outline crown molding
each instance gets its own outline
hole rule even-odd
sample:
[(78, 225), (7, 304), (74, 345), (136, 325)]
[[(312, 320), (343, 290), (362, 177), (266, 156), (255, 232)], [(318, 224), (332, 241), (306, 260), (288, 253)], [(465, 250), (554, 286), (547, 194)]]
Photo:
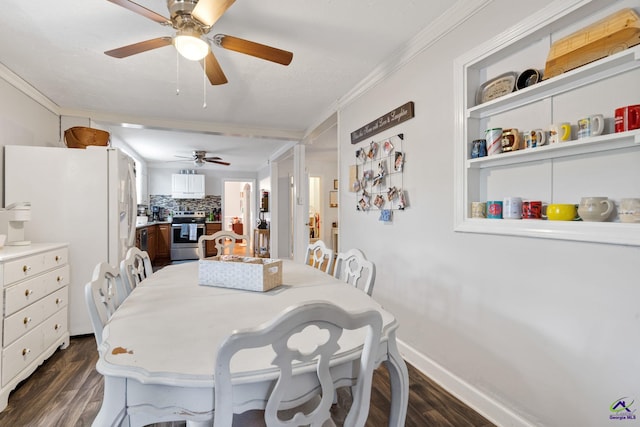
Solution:
[(0, 63), (0, 77), (13, 87), (22, 92), (27, 96), (48, 110), (57, 115), (60, 115), (60, 107), (30, 84), (8, 68), (3, 64)]
[(350, 91), (338, 100), (336, 108), (342, 108), (352, 102), (389, 76), (404, 66), (419, 54), (434, 44), (479, 11), (488, 5), (493, 0), (459, 0), (443, 14), (422, 30), (408, 42), (404, 48), (399, 50), (376, 68)]

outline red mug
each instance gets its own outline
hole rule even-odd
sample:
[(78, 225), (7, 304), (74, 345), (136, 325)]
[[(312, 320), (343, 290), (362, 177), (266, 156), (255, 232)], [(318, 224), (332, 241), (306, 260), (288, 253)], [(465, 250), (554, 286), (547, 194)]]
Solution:
[(622, 132), (636, 129), (640, 129), (640, 104), (638, 105), (630, 105), (625, 107), (617, 108), (615, 111), (615, 132)]
[(541, 219), (542, 215), (542, 201), (523, 201), (522, 206), (522, 219)]

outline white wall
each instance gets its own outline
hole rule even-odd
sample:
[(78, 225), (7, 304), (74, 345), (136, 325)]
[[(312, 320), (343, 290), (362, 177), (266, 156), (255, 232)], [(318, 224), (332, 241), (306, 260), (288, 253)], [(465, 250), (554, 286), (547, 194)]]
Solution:
[[(3, 79), (3, 75), (0, 71), (0, 147), (7, 145), (59, 146), (64, 146), (60, 141), (60, 126), (57, 114), (30, 98)], [(4, 150), (0, 150), (0, 200), (4, 201)]]
[(374, 297), (399, 320), (403, 354), (411, 361), (499, 425), (609, 426), (610, 405), (623, 395), (640, 402), (638, 376), (640, 345), (635, 335), (640, 321), (638, 274), (640, 248), (526, 238), (457, 233), (453, 231), (454, 211), (454, 118), (452, 69), (454, 59), (477, 44), (489, 39), (549, 2), (541, 1), (533, 3), (496, 0), (417, 56), (414, 60), (363, 95), (339, 108), (340, 177), (346, 177), (356, 149), (366, 143), (350, 145), (350, 133), (407, 101), (415, 101), (415, 118), (375, 136), (375, 141), (403, 132), (406, 157), (404, 184), (411, 204), (406, 211), (396, 212), (392, 226), (379, 223), (377, 212), (355, 212), (352, 193), (340, 192), (340, 248), (359, 247), (378, 266)]

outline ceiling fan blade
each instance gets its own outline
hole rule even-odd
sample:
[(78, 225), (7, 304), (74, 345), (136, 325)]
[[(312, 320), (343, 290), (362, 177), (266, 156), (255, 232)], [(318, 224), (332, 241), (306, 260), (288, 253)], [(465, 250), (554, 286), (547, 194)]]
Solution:
[(141, 15), (145, 17), (161, 24), (167, 25), (171, 25), (171, 21), (163, 16), (132, 1), (128, 0), (107, 0), (109, 1)]
[(283, 50), (254, 42), (231, 36), (222, 34), (217, 34), (214, 38), (214, 42), (219, 46), (223, 48), (235, 51), (284, 65), (289, 65), (293, 57), (293, 53)]
[(205, 60), (200, 61), (202, 65), (205, 69), (207, 76), (209, 80), (212, 85), (219, 85), (227, 83), (228, 81), (218, 62), (211, 50), (204, 59)]
[(203, 159), (208, 161), (211, 160), (222, 160), (222, 158), (217, 156), (213, 157), (206, 157)]
[(211, 27), (225, 12), (236, 0), (199, 0), (192, 12), (192, 16), (199, 21), (209, 27)]
[(122, 58), (154, 49), (166, 46), (172, 44), (172, 37), (161, 37), (125, 46), (115, 49), (103, 52), (107, 55), (117, 58)]
[(228, 166), (230, 165), (230, 163), (218, 160), (213, 160), (206, 158), (204, 159), (206, 162), (213, 163)]

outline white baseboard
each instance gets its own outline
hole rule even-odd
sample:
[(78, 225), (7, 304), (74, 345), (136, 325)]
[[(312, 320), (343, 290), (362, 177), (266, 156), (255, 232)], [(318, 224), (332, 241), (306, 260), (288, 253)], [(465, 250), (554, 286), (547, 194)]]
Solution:
[(397, 342), (400, 353), (405, 360), (417, 369), (423, 373), (461, 401), (497, 426), (522, 427), (535, 427), (532, 423), (494, 399), (490, 397), (455, 375), (436, 362), (427, 357), (399, 339)]

